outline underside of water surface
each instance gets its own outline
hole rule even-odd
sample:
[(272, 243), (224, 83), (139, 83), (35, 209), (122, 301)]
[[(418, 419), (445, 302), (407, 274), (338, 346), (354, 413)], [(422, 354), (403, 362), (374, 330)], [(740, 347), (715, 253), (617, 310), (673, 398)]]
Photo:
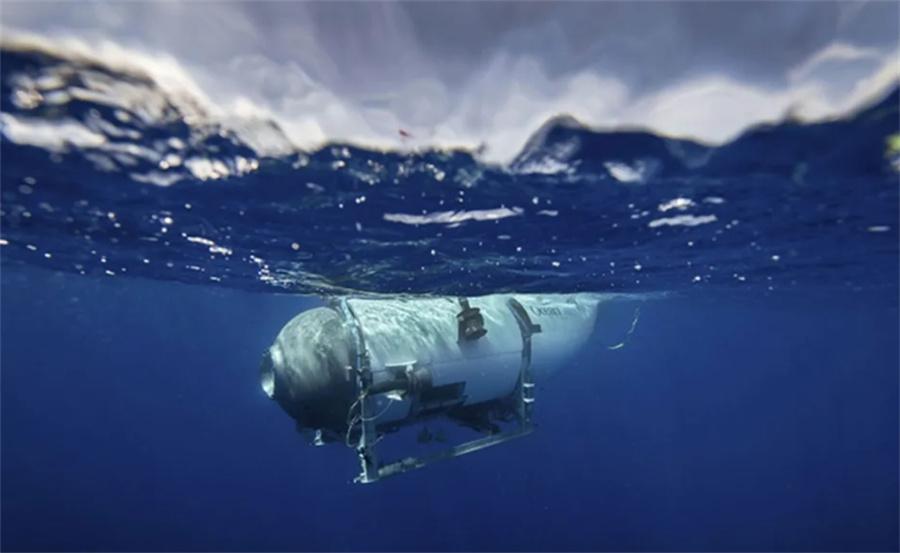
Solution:
[(811, 286), (895, 289), (898, 245), (898, 92), (896, 88), (843, 119), (806, 124), (790, 121), (754, 127), (727, 144), (712, 146), (637, 130), (592, 130), (565, 116), (547, 121), (509, 164), (486, 164), (474, 152), (455, 150), (376, 151), (335, 143), (314, 151), (292, 151), (273, 121), (234, 122), (226, 127), (187, 98), (172, 96), (147, 76), (82, 59), (21, 47), (2, 51), (2, 249), (7, 267), (23, 264), (106, 278), (138, 277), (264, 291), (315, 294), (363, 293), (484, 294), (495, 292), (655, 292), (720, 287), (768, 291)]

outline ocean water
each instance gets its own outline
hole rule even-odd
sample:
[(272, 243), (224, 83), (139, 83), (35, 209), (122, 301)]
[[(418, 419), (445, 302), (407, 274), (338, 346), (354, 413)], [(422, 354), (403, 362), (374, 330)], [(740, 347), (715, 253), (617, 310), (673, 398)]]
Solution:
[[(2, 52), (0, 210), (1, 506), (0, 546), (5, 550), (897, 550), (898, 544), (898, 411), (898, 334), (898, 169), (900, 165), (900, 95), (896, 88), (842, 119), (812, 124), (789, 121), (752, 128), (728, 144), (712, 146), (637, 130), (591, 130), (564, 116), (545, 123), (510, 164), (481, 163), (476, 152), (427, 150), (384, 152), (335, 143), (307, 153), (275, 148), (282, 136), (275, 122), (257, 121), (223, 126), (186, 99), (170, 96), (149, 77), (132, 71), (39, 50), (6, 47)], [(356, 457), (341, 445), (311, 448), (258, 386), (259, 355), (289, 318), (336, 295), (479, 295), (512, 291), (524, 293), (598, 292), (618, 294), (594, 340), (569, 367), (538, 387), (533, 435), (365, 487), (353, 484)]]

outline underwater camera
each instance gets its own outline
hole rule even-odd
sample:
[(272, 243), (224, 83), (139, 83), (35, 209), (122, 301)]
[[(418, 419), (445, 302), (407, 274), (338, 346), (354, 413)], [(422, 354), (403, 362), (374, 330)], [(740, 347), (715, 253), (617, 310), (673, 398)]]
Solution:
[[(347, 298), (333, 299), (329, 305), (304, 311), (287, 323), (263, 356), (260, 378), (262, 390), (285, 410), (316, 446), (341, 441), (355, 450), (362, 469), (355, 482), (368, 483), (505, 442), (531, 433), (535, 380), (544, 378), (569, 361), (592, 335), (602, 297), (594, 294), (507, 295), (465, 298), (385, 299)], [(403, 458), (386, 464), (380, 460), (376, 445), (388, 434), (434, 417), (444, 417), (481, 432), (484, 436), (425, 456)], [(495, 421), (515, 421), (513, 429), (501, 431)]]

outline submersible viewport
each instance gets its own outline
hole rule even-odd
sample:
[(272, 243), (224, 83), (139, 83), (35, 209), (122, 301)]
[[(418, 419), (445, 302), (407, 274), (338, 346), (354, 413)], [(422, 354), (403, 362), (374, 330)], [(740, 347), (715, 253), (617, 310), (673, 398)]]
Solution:
[[(568, 361), (592, 335), (602, 297), (594, 294), (548, 295), (505, 294), (466, 298), (384, 299), (344, 298), (331, 300), (328, 306), (302, 312), (285, 325), (263, 357), (261, 368), (261, 388), (296, 420), (298, 428), (309, 432), (316, 445), (341, 441), (354, 448), (360, 460), (361, 472), (354, 482), (367, 483), (424, 466), (438, 460), (460, 456), (528, 434), (532, 429), (535, 378), (544, 378)], [(485, 436), (424, 457), (408, 457), (386, 464), (379, 459), (376, 444), (388, 433), (435, 416), (443, 416), (485, 432)], [(516, 428), (501, 432), (493, 420), (516, 421)]]

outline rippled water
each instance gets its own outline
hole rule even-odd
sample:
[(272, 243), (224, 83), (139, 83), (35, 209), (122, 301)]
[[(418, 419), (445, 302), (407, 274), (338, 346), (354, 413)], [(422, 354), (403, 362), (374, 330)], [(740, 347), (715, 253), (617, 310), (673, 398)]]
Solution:
[(295, 150), (274, 122), (256, 119), (222, 121), (187, 95), (172, 95), (150, 78), (132, 70), (28, 48), (6, 46), (2, 53), (2, 254), (7, 266), (21, 264), (112, 278), (139, 277), (255, 290), (303, 293), (487, 293), (501, 291), (674, 291), (709, 287), (748, 288), (766, 291), (815, 287), (896, 289), (897, 277), (898, 176), (900, 149), (897, 90), (846, 119), (815, 124), (788, 122), (751, 129), (731, 143), (715, 147), (636, 130), (594, 131), (564, 116), (545, 123), (509, 165), (486, 165), (472, 151), (379, 152), (336, 143), (308, 153)]

